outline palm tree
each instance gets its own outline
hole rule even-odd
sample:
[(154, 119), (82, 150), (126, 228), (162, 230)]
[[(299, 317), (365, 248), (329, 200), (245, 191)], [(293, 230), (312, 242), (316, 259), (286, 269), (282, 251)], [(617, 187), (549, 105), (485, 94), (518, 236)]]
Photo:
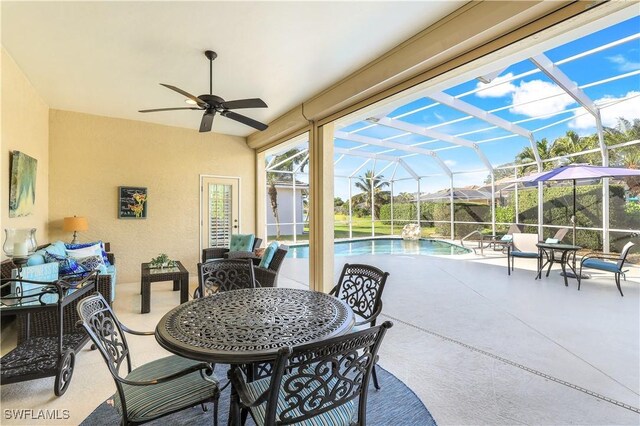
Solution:
[[(304, 173), (304, 168), (308, 165), (309, 159), (308, 154), (303, 154), (301, 148), (293, 148), (285, 152), (276, 156), (270, 164), (277, 165), (277, 170), (281, 171), (290, 172), (297, 170)], [(280, 238), (280, 229), (278, 209), (278, 194), (276, 186), (276, 182), (293, 182), (293, 173), (287, 173), (267, 172), (268, 193), (276, 227), (276, 238)]]
[(277, 179), (273, 173), (267, 173), (267, 182), (269, 186), (268, 193), (273, 214), (276, 223), (276, 239), (280, 238), (280, 229), (278, 209), (277, 192), (276, 186)]
[[(550, 153), (552, 157), (558, 157), (581, 152), (597, 147), (597, 135), (593, 135), (585, 137), (580, 136), (574, 131), (568, 130), (565, 135), (558, 138), (552, 144)], [(598, 153), (591, 153), (577, 156), (566, 157), (567, 163), (592, 163), (598, 159), (599, 155)]]
[[(537, 151), (542, 161), (553, 157), (552, 150), (552, 145), (548, 143), (547, 139), (545, 138), (536, 142)], [(516, 163), (531, 163), (536, 161), (533, 150), (530, 146), (526, 146), (521, 152), (516, 155)], [(524, 166), (521, 172), (533, 171), (537, 170), (537, 166), (535, 165)], [(550, 169), (554, 166), (550, 163), (543, 163), (544, 170)]]
[[(380, 206), (385, 199), (386, 198), (383, 193), (382, 188), (389, 186), (388, 182), (382, 180), (383, 176), (381, 175), (376, 177), (374, 170), (367, 170), (363, 176), (359, 177), (355, 184), (356, 188), (360, 189), (363, 193), (367, 195), (365, 202), (367, 207), (371, 212), (373, 221), (379, 216)], [(374, 211), (371, 211), (371, 203), (372, 197), (373, 195), (375, 206)]]

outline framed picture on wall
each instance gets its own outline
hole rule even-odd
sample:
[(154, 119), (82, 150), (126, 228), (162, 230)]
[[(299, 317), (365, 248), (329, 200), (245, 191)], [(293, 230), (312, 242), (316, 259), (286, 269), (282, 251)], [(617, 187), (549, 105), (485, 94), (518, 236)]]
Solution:
[(118, 189), (119, 194), (118, 211), (118, 218), (123, 219), (145, 219), (147, 216), (147, 210), (148, 196), (146, 187), (132, 187), (120, 186)]
[(10, 159), (10, 177), (9, 200), (9, 216), (11, 218), (31, 215), (34, 211), (35, 199), (36, 171), (37, 171), (37, 160), (19, 151), (12, 151)]

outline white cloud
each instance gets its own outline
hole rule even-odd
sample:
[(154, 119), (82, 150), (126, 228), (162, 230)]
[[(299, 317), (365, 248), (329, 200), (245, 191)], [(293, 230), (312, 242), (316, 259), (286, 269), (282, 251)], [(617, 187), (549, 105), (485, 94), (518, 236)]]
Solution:
[[(621, 97), (606, 96), (595, 101), (596, 105), (601, 106), (601, 118), (604, 127), (615, 127), (620, 117), (631, 121), (640, 117), (640, 92), (636, 91), (632, 91)], [(596, 124), (593, 116), (581, 108), (574, 112), (575, 119), (569, 122), (569, 127), (577, 130), (586, 129), (594, 129)], [(626, 100), (607, 107), (606, 104), (622, 100)]]
[[(533, 80), (528, 82), (522, 82), (515, 90), (512, 96), (512, 102), (515, 106), (511, 107), (509, 112), (525, 115), (531, 117), (540, 116), (546, 114), (564, 111), (566, 107), (576, 102), (560, 88), (552, 83), (539, 80)], [(560, 96), (554, 96), (561, 94)]]
[(480, 82), (477, 83), (476, 88), (484, 88), (483, 90), (475, 93), (478, 97), (484, 98), (489, 97), (502, 97), (512, 93), (516, 90), (516, 86), (512, 82), (502, 83), (506, 80), (513, 78), (513, 73), (507, 73), (506, 75), (498, 77), (493, 80), (488, 84)]
[(617, 70), (624, 72), (632, 71), (640, 69), (640, 62), (634, 62), (629, 60), (622, 55), (618, 54), (613, 56), (606, 58), (611, 62), (617, 65)]
[(444, 164), (450, 167), (452, 167), (456, 165), (457, 163), (457, 161), (453, 160), (444, 160)]

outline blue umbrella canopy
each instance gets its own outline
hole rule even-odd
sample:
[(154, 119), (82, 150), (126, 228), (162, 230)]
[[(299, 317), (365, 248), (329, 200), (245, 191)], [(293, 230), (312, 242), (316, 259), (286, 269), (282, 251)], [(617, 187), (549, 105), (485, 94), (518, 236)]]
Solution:
[(573, 181), (573, 213), (571, 220), (573, 227), (573, 243), (575, 246), (576, 236), (576, 180), (587, 179), (614, 178), (619, 178), (631, 176), (640, 176), (640, 170), (623, 168), (597, 166), (586, 164), (571, 164), (547, 171), (536, 173), (517, 179), (516, 182), (531, 183), (550, 181), (554, 181), (569, 180)]
[(534, 183), (548, 181), (572, 180), (587, 179), (596, 179), (609, 177), (614, 178), (633, 176), (640, 176), (640, 170), (623, 168), (597, 166), (585, 164), (574, 164), (563, 166), (552, 170), (536, 173), (517, 179), (518, 182), (529, 182)]

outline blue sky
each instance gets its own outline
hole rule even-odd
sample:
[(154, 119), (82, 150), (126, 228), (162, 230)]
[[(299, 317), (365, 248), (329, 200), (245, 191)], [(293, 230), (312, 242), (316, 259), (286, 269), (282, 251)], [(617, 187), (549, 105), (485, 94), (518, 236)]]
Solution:
[[(451, 96), (458, 96), (482, 87), (484, 90), (458, 98), (485, 111), (501, 109), (492, 113), (511, 122), (523, 121), (518, 125), (534, 133), (536, 140), (546, 138), (551, 142), (571, 129), (582, 135), (595, 133), (595, 122), (571, 97), (563, 93), (553, 81), (540, 71), (509, 81), (515, 76), (537, 69), (533, 62), (525, 59), (505, 69), (487, 86), (475, 79), (444, 90)], [(630, 73), (624, 78), (583, 88), (584, 93), (600, 106), (604, 126), (615, 126), (616, 117), (640, 118), (640, 38), (632, 37), (640, 32), (640, 16), (635, 17), (546, 51), (545, 55), (555, 63), (570, 57), (627, 37), (633, 40), (557, 66), (580, 87)], [(465, 118), (466, 114), (443, 105), (433, 106), (401, 117), (397, 116), (436, 103), (432, 99), (422, 98), (396, 109), (387, 116), (451, 135), (457, 135), (469, 141), (480, 143), (482, 150), (494, 166), (513, 161), (516, 154), (529, 144), (528, 140), (519, 136), (488, 142), (483, 141), (512, 134), (500, 128), (467, 134), (492, 126), (481, 120), (472, 118), (449, 124), (442, 124), (453, 120)], [(394, 142), (408, 144), (427, 142), (420, 147), (437, 151), (439, 157), (455, 172), (484, 169), (483, 163), (472, 149), (461, 147), (452, 148), (451, 144), (416, 135), (396, 137), (404, 132), (381, 126), (374, 126), (357, 132), (356, 134), (381, 139), (390, 138)], [(441, 170), (432, 159), (422, 155), (405, 158), (406, 163), (420, 175), (442, 174)], [(348, 157), (337, 164), (335, 171), (336, 175), (349, 175), (367, 159)], [(443, 176), (423, 179), (421, 192), (434, 192), (448, 185), (448, 179)], [(481, 172), (456, 176), (456, 186), (482, 184), (488, 172)], [(335, 194), (343, 199), (348, 197), (347, 179), (336, 178)], [(415, 192), (415, 181), (397, 182), (394, 192)], [(360, 144), (349, 141), (337, 139), (334, 145), (338, 148), (352, 148)], [(339, 130), (350, 132), (368, 126), (367, 122), (357, 122)], [(358, 149), (367, 152), (381, 152), (384, 148), (369, 146)], [(389, 163), (378, 159), (374, 170), (379, 171)], [(410, 177), (405, 170), (398, 168), (396, 178)], [(395, 169), (391, 166), (382, 174), (389, 178)], [(540, 128), (564, 119), (568, 120), (546, 129)], [(373, 160), (362, 169), (361, 173), (373, 167)], [(393, 151), (389, 155), (406, 155), (406, 152)], [(536, 118), (541, 114), (558, 113), (548, 117)]]

